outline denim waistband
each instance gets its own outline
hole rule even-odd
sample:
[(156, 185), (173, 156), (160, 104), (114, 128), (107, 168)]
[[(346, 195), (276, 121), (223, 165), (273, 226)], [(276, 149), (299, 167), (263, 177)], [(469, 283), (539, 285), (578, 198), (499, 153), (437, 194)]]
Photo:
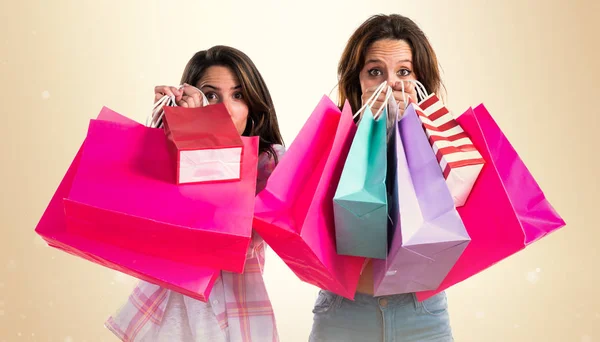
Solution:
[(380, 306), (383, 302), (385, 305), (400, 306), (409, 305), (414, 305), (419, 306), (419, 303), (416, 299), (415, 294), (411, 293), (390, 295), (384, 296), (379, 296), (375, 297), (372, 295), (357, 292), (354, 298), (354, 302), (360, 304)]

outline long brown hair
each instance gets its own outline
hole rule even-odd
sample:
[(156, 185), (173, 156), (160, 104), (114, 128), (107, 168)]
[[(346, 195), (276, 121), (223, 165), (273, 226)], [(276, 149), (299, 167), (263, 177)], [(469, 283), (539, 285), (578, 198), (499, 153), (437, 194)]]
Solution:
[[(417, 80), (421, 82), (429, 93), (440, 93), (443, 87), (437, 57), (428, 39), (421, 29), (409, 18), (396, 14), (387, 15), (379, 14), (370, 17), (355, 31), (349, 39), (340, 59), (338, 66), (339, 90), (339, 104), (341, 108), (347, 99), (354, 111), (358, 110), (362, 105), (361, 98), (362, 94), (359, 77), (361, 71), (364, 66), (366, 52), (374, 42), (384, 39), (404, 40), (410, 46), (413, 57), (413, 67)], [(444, 93), (438, 95), (443, 97)]]
[(249, 113), (246, 128), (242, 135), (247, 136), (256, 136), (260, 137), (259, 149), (260, 153), (267, 152), (277, 161), (277, 154), (271, 145), (276, 144), (283, 145), (283, 139), (281, 135), (275, 110), (270, 93), (260, 73), (250, 58), (244, 53), (234, 48), (227, 46), (219, 45), (198, 52), (190, 59), (185, 68), (181, 80), (181, 84), (186, 83), (195, 86), (211, 66), (221, 66), (229, 68), (237, 77), (241, 85), (241, 90), (249, 109)]

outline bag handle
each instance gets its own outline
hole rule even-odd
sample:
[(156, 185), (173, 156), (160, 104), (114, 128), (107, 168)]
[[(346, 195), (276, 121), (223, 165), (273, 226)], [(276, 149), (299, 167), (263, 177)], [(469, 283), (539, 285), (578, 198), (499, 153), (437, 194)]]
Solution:
[[(382, 105), (374, 115), (375, 120), (379, 119), (379, 117), (381, 114), (384, 108), (384, 107), (388, 106), (389, 101), (392, 96), (393, 98), (393, 89), (392, 87), (388, 85), (387, 90), (386, 96), (383, 103), (385, 104), (383, 105)], [(404, 95), (404, 90), (403, 93)], [(389, 110), (388, 113), (389, 115)]]
[(379, 96), (387, 84), (387, 81), (383, 81), (378, 87), (371, 96), (359, 110), (354, 114), (353, 119), (354, 119), (362, 113), (367, 107), (368, 106), (372, 106), (375, 101)]
[[(164, 110), (162, 109), (166, 106), (177, 106), (174, 96), (165, 95), (157, 101), (154, 105), (151, 115), (147, 118), (146, 122), (146, 126), (154, 128), (159, 128), (162, 124), (162, 119), (164, 115)], [(202, 95), (202, 107), (209, 105), (209, 102), (206, 96), (201, 90), (196, 87), (187, 85), (194, 88)], [(185, 86), (181, 85), (177, 88), (180, 90)]]
[(414, 83), (415, 85), (415, 89), (417, 90), (418, 96), (422, 98), (422, 99), (426, 99), (429, 95), (426, 89), (422, 83), (417, 80), (411, 80), (410, 82)]
[[(358, 111), (354, 114), (353, 119), (354, 119), (358, 116), (365, 110), (367, 106), (372, 106), (376, 99), (385, 88), (387, 81), (382, 82), (378, 87), (372, 95)], [(426, 89), (422, 83), (417, 80), (407, 80), (407, 82), (415, 83), (415, 88), (419, 97), (423, 99), (427, 98), (429, 95)], [(402, 91), (405, 107), (408, 106), (407, 99), (408, 99), (405, 90), (404, 81), (401, 82), (402, 87)], [(384, 103), (387, 103), (391, 97), (393, 93), (393, 89), (388, 85), (386, 97)], [(377, 120), (383, 107), (383, 105), (374, 116)], [(330, 91), (329, 96), (331, 99), (331, 93), (338, 87), (339, 83), (335, 83), (337, 84)]]
[[(410, 82), (414, 84), (415, 85), (415, 89), (417, 92), (418, 97), (422, 99), (426, 99), (429, 95), (426, 89), (422, 83), (417, 80), (408, 80), (405, 82)], [(403, 101), (404, 99), (405, 108), (408, 107), (407, 95), (406, 94), (404, 85), (404, 81), (401, 82), (402, 87)]]

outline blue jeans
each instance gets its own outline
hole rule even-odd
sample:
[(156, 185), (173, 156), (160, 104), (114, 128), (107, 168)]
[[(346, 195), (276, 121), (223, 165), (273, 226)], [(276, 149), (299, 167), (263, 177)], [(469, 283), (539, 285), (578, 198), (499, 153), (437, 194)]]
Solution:
[(376, 342), (380, 341), (409, 342), (415, 341), (432, 342), (443, 342), (454, 341), (450, 327), (446, 294), (442, 292), (422, 302), (417, 302), (415, 294), (405, 294), (376, 297), (357, 293), (354, 301), (349, 300), (328, 291), (321, 290), (314, 306), (314, 321), (309, 341), (314, 342), (326, 341), (331, 342), (337, 341), (344, 342)]

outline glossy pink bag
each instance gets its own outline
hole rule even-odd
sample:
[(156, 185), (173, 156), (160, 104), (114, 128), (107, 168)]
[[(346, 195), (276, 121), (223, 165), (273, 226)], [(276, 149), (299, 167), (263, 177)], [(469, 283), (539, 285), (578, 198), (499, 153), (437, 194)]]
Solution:
[(301, 280), (353, 300), (365, 257), (338, 255), (336, 251), (333, 206), (333, 199), (356, 129), (349, 104), (347, 102), (342, 113), (330, 99), (324, 96), (287, 151), (270, 177), (264, 190), (257, 196), (255, 209), (254, 228), (259, 234)]
[[(145, 254), (117, 247), (109, 243), (104, 243), (73, 234), (68, 231), (63, 201), (68, 196), (79, 167), (82, 154), (85, 147), (85, 141), (74, 159), (46, 209), (35, 230), (50, 246), (68, 253), (146, 281), (178, 292), (202, 301), (206, 301), (215, 281), (220, 274), (219, 270), (196, 266), (155, 257)], [(116, 122), (125, 127), (143, 127), (143, 126), (109, 109), (104, 107), (98, 116), (98, 120)]]
[(472, 240), (447, 276), (436, 290), (417, 293), (417, 299), (423, 300), (484, 270), (502, 260), (518, 252), (534, 242), (565, 225), (564, 221), (548, 201), (536, 181), (485, 107), (481, 104), (458, 117), (457, 121), (472, 140), (474, 145), (484, 158), (485, 164), (464, 206), (457, 209)]
[(166, 138), (162, 129), (141, 126), (129, 127), (114, 122), (91, 120), (88, 133), (78, 168), (69, 194), (64, 202), (68, 233), (129, 250), (172, 261), (242, 273), (251, 236), (257, 168), (258, 137), (243, 137), (244, 149), (240, 182), (177, 185), (173, 181), (173, 165)]

